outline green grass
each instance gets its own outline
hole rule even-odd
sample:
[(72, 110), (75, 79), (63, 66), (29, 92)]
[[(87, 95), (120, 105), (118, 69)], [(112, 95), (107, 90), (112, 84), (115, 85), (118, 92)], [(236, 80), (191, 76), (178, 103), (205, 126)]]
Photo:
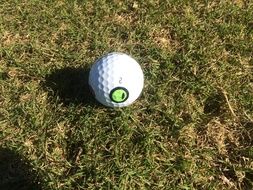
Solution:
[[(109, 1), (103, 0), (87, 1), (75, 0), (44, 1), (34, 0), (6, 0), (0, 4), (0, 145), (3, 149), (14, 152), (29, 162), (31, 172), (40, 182), (43, 189), (61, 190), (102, 189), (118, 189), (122, 190), (141, 189), (173, 190), (214, 189), (248, 190), (253, 188), (253, 19), (253, 3), (249, 1), (179, 1), (145, 0), (123, 2), (118, 0)], [(112, 51), (120, 51), (132, 55), (142, 66), (145, 76), (145, 87), (142, 95), (132, 106), (120, 109), (105, 108), (94, 101), (87, 89), (87, 77), (88, 69), (95, 60), (103, 54)]]

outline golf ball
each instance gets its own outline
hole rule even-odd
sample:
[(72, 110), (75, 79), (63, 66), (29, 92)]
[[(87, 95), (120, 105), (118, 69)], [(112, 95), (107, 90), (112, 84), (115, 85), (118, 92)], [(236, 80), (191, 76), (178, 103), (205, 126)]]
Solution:
[(90, 70), (89, 77), (89, 84), (97, 100), (104, 105), (110, 107), (122, 107), (127, 106), (133, 103), (140, 95), (142, 91), (144, 83), (144, 78), (142, 70), (140, 66), (137, 61), (128, 55), (123, 53), (114, 52), (105, 55), (98, 59), (92, 66)]

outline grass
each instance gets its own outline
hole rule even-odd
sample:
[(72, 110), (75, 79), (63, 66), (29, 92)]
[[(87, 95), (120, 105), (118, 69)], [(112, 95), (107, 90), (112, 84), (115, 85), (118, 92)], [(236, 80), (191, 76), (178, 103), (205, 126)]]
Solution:
[[(123, 2), (118, 0), (72, 1), (5, 0), (0, 7), (0, 144), (3, 150), (11, 151), (29, 161), (31, 173), (39, 180), (42, 189), (80, 190), (85, 189), (180, 189), (184, 190), (197, 189), (215, 189), (248, 190), (253, 188), (253, 61), (252, 57), (253, 41), (253, 5), (251, 1), (176, 1), (160, 1), (156, 0)], [(129, 54), (136, 58), (143, 68), (145, 76), (145, 86), (142, 96), (132, 106), (120, 109), (106, 108), (95, 102), (87, 88), (87, 77), (88, 69), (95, 60), (103, 54), (112, 51), (121, 51)]]

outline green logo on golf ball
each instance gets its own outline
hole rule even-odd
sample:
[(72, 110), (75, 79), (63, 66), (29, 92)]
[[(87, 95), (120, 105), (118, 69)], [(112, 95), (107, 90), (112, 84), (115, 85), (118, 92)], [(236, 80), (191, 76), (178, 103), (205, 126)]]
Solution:
[(110, 96), (110, 97), (113, 102), (120, 103), (125, 102), (128, 98), (129, 97), (129, 93), (127, 89), (123, 87), (118, 87), (114, 88), (112, 91), (111, 89)]

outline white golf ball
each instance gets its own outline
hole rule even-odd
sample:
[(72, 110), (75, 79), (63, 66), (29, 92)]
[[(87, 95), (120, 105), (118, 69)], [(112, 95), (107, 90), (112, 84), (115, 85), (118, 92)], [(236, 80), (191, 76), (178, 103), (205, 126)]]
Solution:
[(127, 106), (133, 103), (140, 95), (142, 91), (144, 83), (144, 78), (142, 70), (139, 64), (131, 57), (123, 53), (114, 52), (105, 55), (96, 61), (94, 65), (92, 65), (89, 75), (89, 84), (97, 100), (104, 105), (110, 107), (122, 107)]

